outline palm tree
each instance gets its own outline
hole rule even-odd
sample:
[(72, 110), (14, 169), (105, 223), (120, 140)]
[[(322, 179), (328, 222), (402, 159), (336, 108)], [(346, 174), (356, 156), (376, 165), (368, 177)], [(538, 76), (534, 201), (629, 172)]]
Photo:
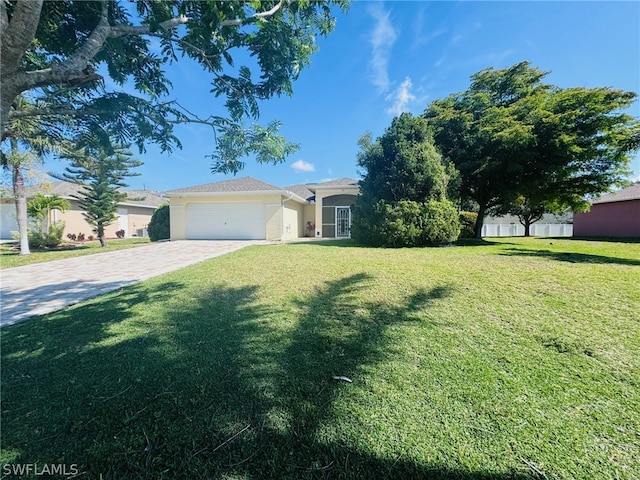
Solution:
[[(6, 155), (3, 150), (0, 159), (1, 166), (12, 171), (13, 193), (16, 206), (16, 217), (18, 225), (20, 240), (20, 255), (29, 255), (27, 202), (25, 190), (24, 169), (29, 167), (38, 162), (42, 163), (42, 158), (45, 154), (59, 151), (64, 143), (59, 129), (62, 125), (56, 125), (41, 117), (27, 117), (14, 118), (10, 121), (7, 130), (3, 135), (2, 142), (9, 141), (9, 151)], [(32, 109), (36, 107), (23, 96), (18, 96), (11, 109), (23, 111)], [(26, 151), (21, 151), (21, 147)]]
[(64, 212), (70, 208), (70, 203), (66, 200), (57, 195), (44, 195), (38, 192), (27, 204), (27, 211), (28, 217), (36, 219), (45, 224), (45, 233), (50, 234), (50, 228), (53, 224), (53, 210), (57, 210)]

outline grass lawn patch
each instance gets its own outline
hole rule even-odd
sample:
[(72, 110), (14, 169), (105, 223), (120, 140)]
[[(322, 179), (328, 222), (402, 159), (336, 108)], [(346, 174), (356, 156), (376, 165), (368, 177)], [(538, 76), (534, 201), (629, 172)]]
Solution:
[(609, 479), (635, 479), (640, 471), (640, 289), (640, 244), (549, 239), (508, 238), (464, 246), (426, 249), (366, 249), (343, 241), (250, 247), (2, 330), (2, 445), (0, 463), (76, 464), (85, 478), (209, 479), (308, 478)]
[(54, 249), (32, 249), (32, 253), (28, 255), (20, 255), (19, 250), (13, 249), (14, 244), (0, 244), (0, 268), (10, 268), (37, 263), (52, 261), (61, 259), (106, 252), (142, 246), (150, 243), (149, 238), (129, 238), (127, 239), (118, 239), (108, 240), (107, 247), (101, 247), (99, 241), (91, 241), (76, 245), (71, 244)]

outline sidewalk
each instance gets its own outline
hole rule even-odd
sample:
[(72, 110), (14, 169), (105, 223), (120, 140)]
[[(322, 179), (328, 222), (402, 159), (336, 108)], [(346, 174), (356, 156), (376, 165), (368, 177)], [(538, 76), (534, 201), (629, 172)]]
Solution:
[(252, 245), (265, 243), (261, 241), (180, 241), (155, 243), (147, 246), (29, 265), (15, 268), (0, 270), (0, 327), (14, 324), (27, 319), (32, 316), (46, 314), (93, 297), (169, 272)]

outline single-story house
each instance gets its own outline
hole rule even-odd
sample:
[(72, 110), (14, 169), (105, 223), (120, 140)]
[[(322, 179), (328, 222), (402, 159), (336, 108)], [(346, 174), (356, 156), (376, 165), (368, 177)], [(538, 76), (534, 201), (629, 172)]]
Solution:
[(322, 238), (350, 237), (351, 208), (359, 192), (359, 181), (345, 178), (321, 183), (295, 185), (283, 188), (249, 177), (172, 190), (164, 193), (170, 203), (171, 240), (192, 239), (242, 239), (289, 240), (307, 236)]
[(640, 237), (640, 183), (610, 194), (604, 195), (591, 202), (591, 208), (589, 212), (574, 214), (574, 236), (581, 237), (599, 236), (610, 237)]
[[(124, 230), (124, 238), (139, 236), (148, 236), (146, 230), (152, 215), (156, 208), (167, 201), (157, 192), (149, 190), (126, 190), (128, 198), (118, 204), (117, 220), (107, 227), (105, 231), (107, 238), (116, 238), (116, 231)], [(77, 195), (81, 187), (73, 183), (60, 181), (48, 183), (42, 185), (25, 187), (28, 200), (37, 193), (48, 195), (57, 195), (69, 201), (71, 208), (64, 212), (53, 210), (53, 222), (65, 221), (64, 239), (69, 234), (84, 234), (86, 238), (94, 234), (91, 227), (83, 217), (83, 212), (77, 199), (72, 196)], [(0, 239), (12, 239), (12, 233), (18, 230), (16, 218), (15, 202), (12, 196), (4, 194), (0, 200)]]

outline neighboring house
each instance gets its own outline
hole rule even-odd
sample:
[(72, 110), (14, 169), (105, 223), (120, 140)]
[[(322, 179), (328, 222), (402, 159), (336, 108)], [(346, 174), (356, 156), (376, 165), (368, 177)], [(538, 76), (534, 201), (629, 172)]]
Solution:
[[(105, 231), (107, 238), (116, 238), (116, 231), (125, 230), (125, 237), (148, 236), (146, 232), (147, 226), (155, 209), (167, 200), (158, 193), (147, 190), (127, 190), (128, 199), (118, 204), (117, 220), (107, 227)], [(83, 233), (86, 238), (94, 234), (91, 227), (83, 217), (83, 212), (73, 195), (77, 195), (81, 187), (73, 183), (67, 182), (54, 182), (39, 186), (31, 186), (26, 188), (27, 199), (38, 193), (46, 195), (52, 195), (56, 194), (70, 202), (71, 208), (65, 212), (53, 210), (53, 221), (65, 221), (65, 227), (63, 238), (66, 239), (67, 234), (74, 234)], [(9, 196), (3, 196), (0, 200), (0, 239), (12, 239), (12, 232), (18, 231), (15, 209), (15, 201)]]
[(602, 196), (591, 202), (591, 211), (584, 213), (577, 213), (574, 217), (574, 236), (581, 237), (599, 236), (610, 237), (640, 237), (640, 184), (636, 184), (620, 191)]
[[(309, 234), (316, 237), (330, 238), (350, 236), (351, 218), (351, 207), (359, 192), (358, 180), (342, 179), (322, 183), (297, 185), (282, 188), (248, 177), (229, 180), (168, 191), (163, 194), (170, 199), (171, 240), (192, 239), (244, 239), (287, 240), (299, 238)], [(307, 229), (307, 224), (316, 227), (310, 233)]]

